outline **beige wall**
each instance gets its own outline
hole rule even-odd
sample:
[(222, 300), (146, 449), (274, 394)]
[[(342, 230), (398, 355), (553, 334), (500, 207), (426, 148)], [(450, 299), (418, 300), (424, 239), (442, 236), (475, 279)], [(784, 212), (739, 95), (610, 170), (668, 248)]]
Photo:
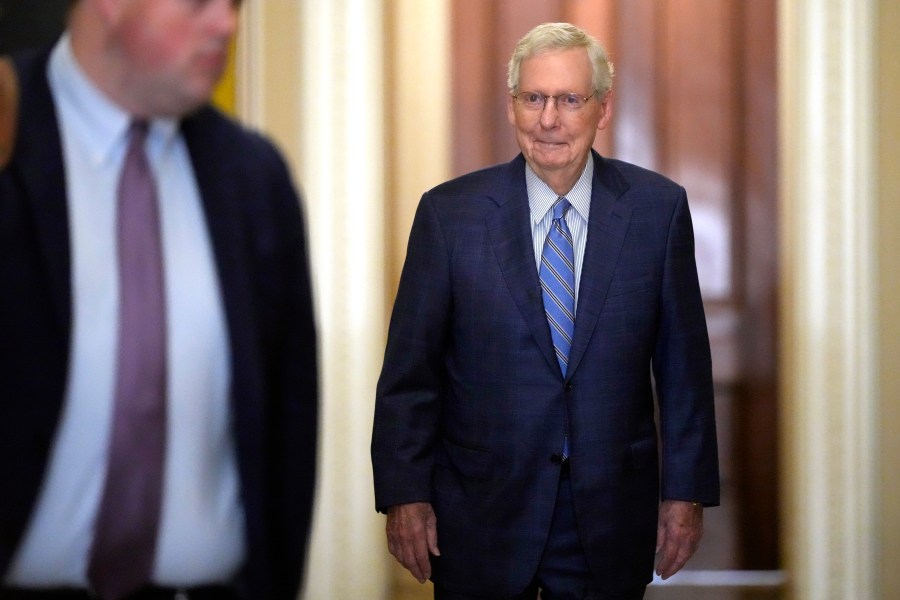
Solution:
[(388, 233), (385, 268), (387, 288), (386, 295), (392, 304), (406, 252), (408, 234), (419, 199), (424, 192), (450, 177), (450, 121), (451, 117), (450, 82), (450, 0), (392, 0), (386, 4), (386, 58), (384, 66), (388, 96), (385, 108), (387, 159), (385, 216)]
[(880, 504), (881, 574), (883, 598), (900, 598), (900, 490), (900, 99), (900, 24), (900, 4), (895, 0), (880, 0), (877, 39), (878, 63), (876, 69), (878, 83), (876, 92), (878, 132), (877, 136), (879, 267), (879, 321), (880, 393), (881, 407), (880, 434), (881, 485)]

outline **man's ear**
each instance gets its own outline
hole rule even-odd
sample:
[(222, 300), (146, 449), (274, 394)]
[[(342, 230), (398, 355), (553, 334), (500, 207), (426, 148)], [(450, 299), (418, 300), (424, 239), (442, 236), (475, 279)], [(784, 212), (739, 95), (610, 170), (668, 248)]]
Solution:
[(516, 124), (515, 111), (515, 101), (510, 91), (507, 95), (507, 116), (509, 122), (514, 128)]
[(607, 128), (611, 122), (613, 103), (613, 91), (610, 89), (600, 101), (601, 111), (601, 116), (597, 127), (598, 131)]

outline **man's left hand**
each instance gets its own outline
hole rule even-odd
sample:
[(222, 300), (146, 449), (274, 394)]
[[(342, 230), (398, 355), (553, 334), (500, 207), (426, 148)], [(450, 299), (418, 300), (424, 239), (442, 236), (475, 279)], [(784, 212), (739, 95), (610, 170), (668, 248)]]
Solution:
[(703, 506), (691, 502), (668, 500), (663, 500), (659, 510), (656, 550), (658, 559), (656, 573), (664, 580), (678, 572), (694, 554), (699, 544), (703, 531)]

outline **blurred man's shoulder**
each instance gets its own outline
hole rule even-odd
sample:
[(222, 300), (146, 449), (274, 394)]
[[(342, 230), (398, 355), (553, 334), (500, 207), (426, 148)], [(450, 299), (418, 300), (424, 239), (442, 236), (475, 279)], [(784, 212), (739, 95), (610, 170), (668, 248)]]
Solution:
[(224, 113), (214, 106), (207, 104), (187, 117), (182, 122), (182, 130), (190, 145), (198, 140), (202, 140), (204, 147), (217, 156), (233, 158), (238, 157), (242, 160), (252, 162), (267, 162), (273, 159), (280, 163), (284, 160), (281, 153), (271, 139), (262, 132), (246, 126), (233, 117)]

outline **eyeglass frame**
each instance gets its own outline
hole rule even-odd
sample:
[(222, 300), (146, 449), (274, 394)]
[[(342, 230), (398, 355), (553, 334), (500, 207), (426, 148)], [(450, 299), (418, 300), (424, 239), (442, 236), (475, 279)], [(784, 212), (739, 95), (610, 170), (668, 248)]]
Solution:
[[(516, 103), (521, 104), (526, 110), (543, 111), (546, 106), (549, 99), (554, 99), (557, 110), (563, 109), (570, 112), (578, 111), (584, 108), (588, 101), (600, 92), (595, 88), (590, 95), (584, 96), (575, 92), (568, 92), (556, 95), (549, 95), (534, 91), (522, 91), (515, 94), (510, 93), (510, 95)], [(541, 102), (540, 106), (526, 106), (523, 101), (518, 98), (523, 95), (530, 95), (532, 94), (541, 97)], [(578, 97), (584, 103), (576, 107), (567, 106), (564, 104), (560, 105), (559, 98), (570, 97)]]

